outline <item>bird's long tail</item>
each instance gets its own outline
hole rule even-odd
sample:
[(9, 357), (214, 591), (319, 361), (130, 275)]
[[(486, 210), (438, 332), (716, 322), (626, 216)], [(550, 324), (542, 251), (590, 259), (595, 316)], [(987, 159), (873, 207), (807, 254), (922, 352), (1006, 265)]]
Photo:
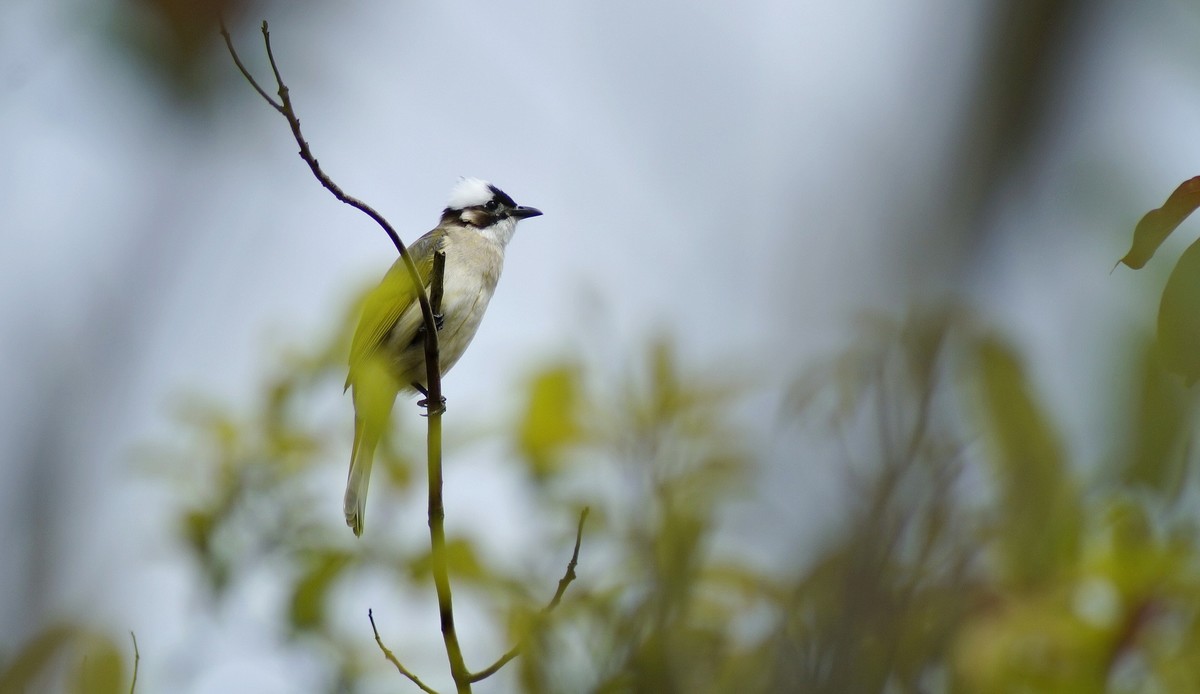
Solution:
[(361, 397), (357, 387), (354, 396), (356, 413), (355, 420), (355, 432), (344, 500), (344, 511), (346, 522), (357, 537), (362, 535), (364, 524), (366, 501), (375, 452), (389, 421), (395, 392), (381, 398)]

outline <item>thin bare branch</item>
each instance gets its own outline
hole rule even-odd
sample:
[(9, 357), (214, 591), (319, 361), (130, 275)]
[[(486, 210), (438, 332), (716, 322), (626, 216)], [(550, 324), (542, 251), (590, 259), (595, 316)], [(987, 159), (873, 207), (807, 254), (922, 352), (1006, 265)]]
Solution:
[(441, 308), (444, 286), (443, 288), (446, 258), (445, 253), (439, 250), (435, 252), (431, 278), (430, 303), (435, 315), (441, 313)]
[(135, 634), (131, 629), (130, 633), (133, 645), (134, 656), (134, 660), (131, 684), (129, 690), (129, 694), (133, 694), (135, 693), (139, 667), (140, 661), (140, 655)]
[(237, 67), (243, 76), (259, 94), (262, 98), (278, 112), (284, 114), (283, 106), (270, 97), (266, 91), (260, 86), (245, 66), (233, 46), (231, 37), (222, 17), (219, 21), (220, 33), (223, 38), (230, 53)]
[(324, 172), (302, 133), (299, 120), (290, 98), (290, 92), (283, 80), (271, 44), (268, 22), (263, 21), (261, 29), (267, 54), (276, 83), (280, 101), (276, 103), (256, 81), (246, 68), (238, 55), (227, 30), (222, 21), (221, 32), (231, 56), (241, 72), (263, 99), (286, 119), (299, 148), (299, 154), (322, 186), (328, 190), (338, 200), (357, 209), (375, 221), (387, 234), (400, 255), (417, 291), (417, 296), (426, 328), (425, 345), (427, 388), (429, 395), (427, 407), (441, 406), (442, 400), (437, 335), (433, 313), (428, 296), (424, 290), (424, 284), (415, 264), (398, 234), (389, 222), (373, 208), (361, 200), (346, 193)]
[(384, 656), (400, 673), (411, 681), (423, 691), (429, 694), (438, 694), (436, 691), (426, 685), (416, 676), (401, 664), (394, 654), (383, 642), (380, 635), (373, 617), (373, 611), (369, 609), (368, 615), (377, 645), (381, 650)]
[(554, 597), (543, 611), (548, 612), (554, 609), (560, 602), (568, 586), (576, 577), (575, 570), (578, 564), (583, 528), (590, 511), (590, 507), (585, 507), (581, 513), (577, 528), (576, 538), (573, 553), (564, 575), (560, 580)]
[[(429, 295), (431, 307), (435, 318), (435, 323), (440, 319), (442, 299), (444, 291), (445, 253), (439, 250), (435, 252), (433, 265), (431, 274)], [(425, 403), (426, 411), (424, 417), (434, 413), (441, 414), (445, 412), (445, 405), (444, 400), (433, 401), (428, 389), (426, 389), (419, 384), (413, 384), (427, 398), (417, 404)], [(425, 325), (419, 327), (418, 335), (423, 336), (426, 331)]]
[[(268, 23), (264, 21), (261, 28), (265, 47), (278, 90), (279, 102), (275, 102), (256, 83), (242, 65), (231, 40), (227, 39), (227, 46), (236, 63), (261, 96), (287, 120), (299, 149), (299, 155), (322, 185), (340, 201), (357, 209), (375, 221), (388, 235), (399, 253), (416, 291), (425, 330), (424, 342), (426, 365), (426, 413), (428, 417), (429, 521), (431, 536), (432, 569), (438, 599), (442, 633), (452, 673), (459, 693), (470, 692), (469, 672), (466, 667), (456, 635), (445, 545), (442, 466), (442, 437), (441, 416), (445, 409), (441, 388), (438, 337), (433, 308), (416, 265), (396, 231), (386, 219), (366, 203), (345, 193), (323, 170), (302, 133), (299, 120), (290, 98), (290, 92), (283, 79), (271, 45)], [(440, 281), (436, 291), (441, 292)]]
[[(557, 607), (571, 582), (575, 580), (584, 524), (590, 512), (590, 507), (586, 507), (582, 510), (578, 525), (573, 553), (563, 577), (559, 581), (557, 589), (552, 599), (542, 611), (543, 615), (547, 614)], [(514, 646), (489, 667), (476, 673), (470, 675), (470, 682), (477, 682), (490, 677), (519, 655), (521, 647), (519, 644)]]

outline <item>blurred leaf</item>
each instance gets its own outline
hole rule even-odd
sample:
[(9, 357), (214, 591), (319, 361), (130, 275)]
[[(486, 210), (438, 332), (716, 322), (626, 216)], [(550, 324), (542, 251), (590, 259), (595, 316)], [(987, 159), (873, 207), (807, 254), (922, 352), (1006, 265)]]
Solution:
[(188, 543), (197, 554), (208, 554), (210, 536), (215, 525), (215, 519), (212, 513), (205, 511), (195, 509), (185, 512), (182, 516), (182, 532)]
[(1031, 586), (1050, 580), (1062, 567), (1076, 560), (1079, 540), (1081, 510), (1058, 436), (1031, 393), (1023, 370), (1011, 349), (996, 338), (985, 338), (976, 346), (982, 389), (982, 416), (985, 429), (989, 435), (1000, 496), (998, 507), (1001, 550), (1011, 580), (1019, 585)]
[[(451, 538), (445, 543), (446, 559), (452, 580), (485, 581), (490, 577), (491, 572), (480, 562), (478, 555), (472, 542), (463, 538)], [(414, 580), (423, 580), (432, 575), (432, 552), (427, 552), (409, 562), (410, 574)]]
[(294, 585), (289, 615), (292, 629), (297, 630), (310, 630), (322, 627), (325, 620), (325, 607), (330, 589), (343, 572), (351, 563), (351, 556), (345, 552), (333, 551), (317, 552), (311, 559), (307, 570)]
[(706, 408), (719, 404), (723, 398), (729, 398), (736, 394), (735, 389), (712, 378), (686, 377), (682, 372), (676, 346), (670, 336), (660, 335), (650, 341), (643, 353), (638, 372), (632, 372), (626, 383), (625, 401), (610, 404), (614, 412), (631, 416), (626, 426), (631, 427), (627, 432), (643, 438), (643, 443), (665, 435), (672, 425), (703, 420)]
[(376, 451), (376, 465), (381, 466), (384, 479), (388, 485), (398, 490), (405, 490), (411, 487), (414, 480), (414, 470), (424, 464), (423, 457), (420, 461), (414, 456), (414, 452), (424, 455), (424, 448), (420, 446), (410, 451), (407, 447), (413, 442), (400, 434), (401, 425), (390, 427), (388, 434), (383, 437), (380, 448)]
[(74, 628), (67, 626), (56, 626), (46, 630), (28, 642), (0, 671), (0, 693), (34, 691), (33, 686), (39, 676), (45, 672), (49, 665), (62, 651), (67, 650), (76, 634)]
[(1184, 252), (1169, 278), (1163, 292), (1158, 315), (1158, 344), (1163, 364), (1166, 369), (1183, 377), (1188, 386), (1192, 385), (1200, 375), (1200, 241), (1194, 243)]
[(1150, 259), (1161, 244), (1200, 204), (1200, 177), (1194, 177), (1182, 183), (1169, 197), (1163, 206), (1150, 211), (1140, 220), (1135, 229), (1132, 246), (1126, 255), (1119, 261), (1134, 269), (1140, 269)]
[(1065, 587), (1024, 600), (1003, 600), (978, 613), (957, 639), (955, 657), (957, 681), (954, 691), (981, 692), (1054, 692), (1058, 694), (1091, 694), (1104, 691), (1112, 642), (1109, 632), (1087, 625), (1076, 615), (1072, 605), (1073, 591)]
[(581, 399), (579, 369), (572, 364), (562, 364), (549, 367), (534, 375), (530, 382), (528, 404), (518, 430), (518, 446), (536, 480), (544, 479), (559, 470), (564, 449), (578, 442), (583, 434), (580, 419)]
[(782, 601), (785, 597), (783, 589), (776, 581), (750, 566), (720, 561), (715, 561), (703, 571), (706, 582), (719, 589), (725, 598), (737, 598), (745, 603), (766, 598), (771, 601)]
[(526, 644), (531, 638), (536, 638), (544, 629), (546, 621), (546, 615), (541, 609), (523, 601), (518, 601), (509, 606), (506, 615), (506, 630), (509, 642), (516, 644)]
[(128, 690), (128, 685), (125, 681), (123, 654), (111, 638), (97, 634), (89, 634), (80, 638), (83, 653), (81, 661), (74, 672), (72, 691), (82, 694), (125, 694)]
[(1147, 487), (1169, 500), (1175, 500), (1182, 490), (1182, 481), (1187, 469), (1187, 458), (1184, 442), (1190, 435), (1188, 426), (1195, 409), (1195, 400), (1176, 381), (1165, 374), (1156, 359), (1153, 348), (1148, 348), (1142, 356), (1138, 397), (1133, 413), (1132, 450), (1124, 462), (1120, 475), (1126, 484)]
[(125, 679), (125, 667), (122, 652), (111, 638), (103, 634), (89, 631), (74, 625), (58, 625), (47, 629), (29, 641), (13, 659), (0, 668), (0, 691), (6, 694), (45, 691), (49, 681), (53, 681), (52, 670), (57, 665), (66, 665), (68, 676), (67, 691), (83, 694), (124, 694), (129, 686)]
[(1195, 611), (1200, 607), (1200, 579), (1194, 563), (1194, 545), (1178, 546), (1155, 538), (1143, 509), (1136, 504), (1118, 501), (1107, 511), (1109, 544), (1093, 554), (1085, 567), (1089, 576), (1100, 578), (1113, 589), (1113, 612), (1120, 611), (1111, 618), (1115, 628), (1121, 628), (1121, 624), (1140, 617), (1134, 613), (1146, 605), (1159, 605), (1163, 611), (1178, 611), (1178, 615), (1194, 622), (1200, 614)]
[(229, 578), (229, 565), (214, 549), (214, 535), (219, 530), (222, 520), (210, 509), (192, 509), (183, 512), (180, 518), (182, 527), (181, 533), (187, 544), (194, 554), (197, 561), (204, 570), (211, 589), (218, 594), (227, 586)]

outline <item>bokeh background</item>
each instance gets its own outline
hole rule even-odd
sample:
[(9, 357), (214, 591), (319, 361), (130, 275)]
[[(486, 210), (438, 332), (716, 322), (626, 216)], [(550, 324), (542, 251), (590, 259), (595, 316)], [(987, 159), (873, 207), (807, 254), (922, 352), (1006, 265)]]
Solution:
[[(1156, 297), (1171, 265), (1110, 272), (1139, 216), (1200, 168), (1200, 141), (1188, 137), (1200, 116), (1200, 10), (1181, 0), (1068, 0), (760, 2), (239, 2), (8, 0), (0, 10), (0, 483), (0, 656), (14, 656), (36, 633), (65, 621), (140, 641), (140, 691), (337, 691), (324, 666), (276, 632), (283, 575), (269, 559), (219, 600), (212, 600), (178, 527), (188, 485), (165, 473), (158, 445), (187, 446), (177, 413), (200, 400), (246, 415), (291, 353), (317, 351), (334, 337), (357, 293), (381, 276), (395, 253), (379, 228), (323, 191), (297, 156), (285, 123), (243, 82), (220, 41), (212, 16), (222, 8), (248, 67), (269, 85), (258, 22), (269, 19), (276, 54), (317, 158), (344, 189), (376, 206), (409, 241), (431, 227), (458, 176), (483, 176), (546, 215), (521, 225), (486, 321), (471, 349), (447, 379), (448, 529), (490, 548), (492, 562), (532, 563), (545, 579), (530, 594), (551, 594), (569, 551), (576, 516), (539, 504), (504, 435), (525, 403), (528, 379), (550, 362), (588, 363), (595, 381), (638, 361), (646, 343), (668, 344), (678, 370), (745, 389), (725, 413), (762, 453), (718, 518), (713, 539), (767, 573), (806, 565), (826, 546), (857, 502), (824, 428), (780, 426), (778, 413), (815, 363), (862, 338), (855, 323), (864, 314), (902, 319), (924, 305), (960, 305), (1015, 346), (1077, 469), (1100, 465), (1127, 419), (1128, 354), (1153, 325)], [(365, 582), (337, 598), (354, 647), (382, 667), (364, 687), (405, 687), (374, 650), (364, 611), (387, 609), (391, 645), (440, 687), (447, 683), (429, 594), (397, 595), (381, 581)], [(352, 410), (335, 377), (321, 380), (310, 405), (327, 427), (312, 511), (337, 529)], [(368, 533), (421, 544), (425, 509), (376, 500)], [(474, 627), (464, 609), (469, 653), (503, 650), (505, 633)], [(585, 540), (580, 575), (604, 578), (603, 550), (589, 558)], [(419, 446), (417, 407), (401, 403), (398, 416)], [(1184, 231), (1161, 252), (1168, 258), (1190, 240)], [(499, 692), (518, 685), (509, 678), (479, 688)]]

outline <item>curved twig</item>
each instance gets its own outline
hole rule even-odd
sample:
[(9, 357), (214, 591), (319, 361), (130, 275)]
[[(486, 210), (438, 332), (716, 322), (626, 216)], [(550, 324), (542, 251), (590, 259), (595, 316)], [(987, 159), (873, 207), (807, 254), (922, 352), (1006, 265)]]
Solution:
[(369, 619), (377, 645), (381, 650), (384, 656), (400, 673), (411, 681), (418, 687), (427, 694), (438, 694), (437, 692), (425, 684), (414, 674), (402, 665), (391, 650), (384, 644), (382, 640), (373, 617), (373, 611), (369, 609), (368, 614)]
[(266, 102), (286, 119), (299, 148), (299, 154), (322, 186), (328, 190), (336, 199), (361, 211), (378, 224), (389, 237), (402, 259), (417, 290), (417, 296), (426, 328), (425, 346), (427, 373), (427, 389), (430, 394), (430, 403), (441, 403), (441, 391), (437, 336), (432, 308), (421, 277), (405, 245), (391, 224), (372, 207), (363, 201), (346, 193), (323, 170), (302, 133), (300, 123), (290, 98), (290, 92), (283, 80), (274, 56), (267, 22), (263, 21), (261, 29), (269, 62), (277, 84), (278, 102), (271, 98), (264, 88), (260, 86), (244, 65), (234, 47), (229, 33), (222, 20), (220, 27), (220, 32), (235, 63), (245, 78)]
[[(547, 614), (557, 607), (571, 582), (576, 578), (575, 570), (577, 566), (579, 555), (584, 524), (591, 508), (586, 506), (581, 513), (577, 528), (576, 538), (573, 553), (566, 570), (559, 582), (555, 594), (549, 603), (542, 610), (543, 615)], [(477, 682), (491, 676), (520, 654), (521, 645), (516, 644), (489, 667), (476, 673), (470, 674), (470, 682)]]
[(136, 689), (140, 660), (140, 655), (135, 634), (131, 629), (130, 633), (133, 646), (134, 659), (131, 684), (130, 685), (129, 694), (134, 694)]

